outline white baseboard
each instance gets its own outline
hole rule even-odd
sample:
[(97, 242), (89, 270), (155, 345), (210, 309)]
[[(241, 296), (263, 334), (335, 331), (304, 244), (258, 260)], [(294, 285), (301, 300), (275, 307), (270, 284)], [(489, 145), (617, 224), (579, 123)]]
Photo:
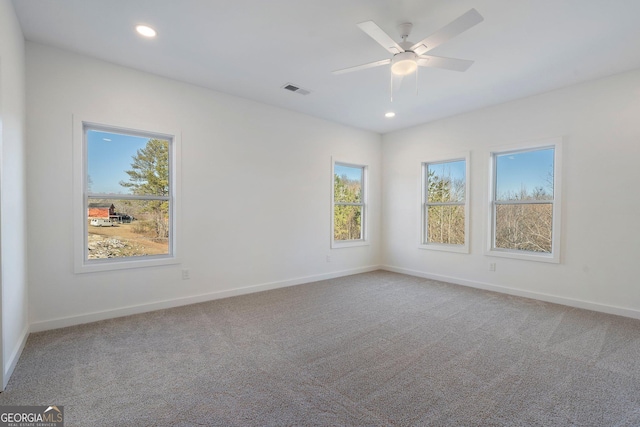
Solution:
[(378, 270), (381, 266), (376, 265), (353, 269), (296, 278), (282, 281), (261, 284), (191, 296), (119, 308), (48, 320), (30, 323), (30, 332), (38, 332), (82, 324), (163, 309), (198, 303), (235, 296), (308, 283), (356, 274)]
[(5, 389), (13, 373), (19, 359), (26, 344), (29, 334), (30, 329), (28, 324), (22, 332), (18, 343), (11, 354), (7, 362), (8, 362), (3, 373), (3, 377), (2, 392)]
[(409, 269), (384, 265), (380, 268), (387, 271), (435, 280), (486, 290), (544, 301), (572, 307), (590, 310), (632, 318), (640, 319), (640, 311), (626, 308), (557, 296), (549, 294), (534, 292), (496, 285), (484, 282), (458, 278), (451, 276), (435, 274)]

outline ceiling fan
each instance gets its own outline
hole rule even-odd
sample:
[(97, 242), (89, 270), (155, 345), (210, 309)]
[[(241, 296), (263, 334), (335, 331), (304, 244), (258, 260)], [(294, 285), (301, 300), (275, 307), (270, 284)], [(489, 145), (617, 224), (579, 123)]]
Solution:
[(483, 21), (483, 17), (475, 9), (471, 9), (439, 30), (417, 43), (412, 43), (407, 40), (412, 28), (411, 22), (399, 25), (402, 41), (397, 43), (373, 21), (362, 22), (357, 26), (393, 55), (391, 58), (334, 71), (333, 74), (340, 74), (391, 64), (391, 70), (392, 76), (405, 76), (411, 74), (417, 70), (418, 66), (438, 68), (457, 71), (466, 71), (475, 61), (429, 55), (425, 54), (443, 43)]

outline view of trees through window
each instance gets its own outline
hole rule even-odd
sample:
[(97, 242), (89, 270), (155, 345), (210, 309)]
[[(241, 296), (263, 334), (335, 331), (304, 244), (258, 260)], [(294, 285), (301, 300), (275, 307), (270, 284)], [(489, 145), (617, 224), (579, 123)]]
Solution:
[(426, 192), (424, 209), (426, 226), (424, 239), (427, 244), (434, 243), (458, 245), (465, 245), (465, 214), (466, 180), (466, 160), (457, 160), (448, 162), (434, 163), (429, 163), (425, 165)]
[(544, 253), (551, 253), (552, 249), (554, 188), (554, 148), (537, 149), (539, 150), (494, 154), (495, 175), (494, 208), (494, 248)]
[(363, 189), (364, 171), (364, 167), (347, 165), (336, 163), (334, 167), (334, 240), (338, 241), (359, 240), (363, 239), (363, 226), (364, 204)]
[(160, 138), (146, 137), (90, 129), (86, 130), (87, 155), (87, 233), (88, 259), (135, 257), (151, 255), (164, 255), (170, 253), (170, 218), (169, 141)]

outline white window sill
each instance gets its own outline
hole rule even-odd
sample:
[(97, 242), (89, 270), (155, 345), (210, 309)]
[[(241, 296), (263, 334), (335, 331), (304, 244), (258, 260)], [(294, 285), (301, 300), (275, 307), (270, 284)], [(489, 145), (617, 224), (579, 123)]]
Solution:
[(108, 259), (99, 259), (86, 261), (80, 265), (76, 265), (75, 269), (75, 273), (89, 273), (96, 272), (120, 270), (136, 268), (154, 267), (159, 266), (180, 264), (181, 260), (172, 256), (165, 255), (163, 256), (147, 256), (142, 259), (129, 258), (117, 259), (112, 258)]
[(466, 245), (460, 245), (438, 244), (419, 244), (417, 248), (422, 249), (440, 251), (457, 253), (461, 253), (468, 254), (469, 252), (469, 247)]
[(505, 249), (493, 249), (485, 252), (485, 255), (490, 256), (523, 260), (529, 261), (540, 262), (553, 263), (560, 264), (559, 256), (551, 254), (522, 251), (511, 250)]
[(348, 241), (332, 241), (331, 248), (335, 249), (342, 248), (352, 247), (365, 246), (369, 246), (369, 242), (365, 240), (352, 240)]

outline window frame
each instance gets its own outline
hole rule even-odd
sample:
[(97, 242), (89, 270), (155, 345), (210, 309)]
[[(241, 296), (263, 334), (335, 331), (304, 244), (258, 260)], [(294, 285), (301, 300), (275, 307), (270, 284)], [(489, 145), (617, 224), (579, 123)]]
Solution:
[[(344, 161), (332, 158), (331, 163), (331, 193), (330, 240), (332, 249), (341, 248), (361, 246), (365, 246), (369, 245), (368, 234), (368, 171), (369, 166), (355, 162), (349, 161)], [(362, 168), (362, 184), (361, 203), (348, 203), (340, 202), (336, 203), (335, 198), (335, 186), (334, 182), (335, 170), (336, 165), (357, 168)], [(361, 238), (353, 240), (335, 240), (334, 236), (335, 226), (335, 206), (338, 205), (346, 205), (361, 206), (362, 211), (361, 216)]]
[[(180, 158), (179, 153), (180, 135), (178, 131), (157, 126), (126, 122), (122, 120), (90, 120), (74, 115), (72, 119), (73, 125), (73, 164), (74, 176), (73, 180), (74, 236), (74, 272), (78, 274), (105, 271), (179, 264), (179, 235), (180, 201), (179, 196)], [(161, 196), (101, 195), (97, 193), (89, 193), (87, 169), (88, 165), (86, 131), (95, 130), (129, 135), (163, 139), (169, 141), (169, 196), (165, 198), (169, 203), (169, 253), (165, 254), (134, 257), (95, 259), (88, 259), (88, 215), (87, 208), (90, 198), (98, 196), (114, 199), (151, 200), (165, 199)]]
[[(462, 152), (464, 153), (453, 154), (445, 156), (435, 157), (420, 163), (420, 194), (419, 198), (420, 204), (420, 214), (419, 235), (418, 248), (423, 249), (461, 253), (469, 253), (470, 249), (470, 165), (471, 156), (470, 152)], [(433, 165), (454, 162), (465, 161), (465, 199), (463, 203), (458, 202), (434, 203), (428, 203), (428, 186), (427, 182), (428, 166)], [(428, 205), (435, 206), (443, 206), (452, 205), (463, 206), (465, 215), (464, 224), (464, 244), (460, 245), (443, 243), (429, 243), (427, 240), (427, 231), (428, 209)]]
[[(539, 141), (506, 146), (497, 147), (489, 151), (489, 188), (487, 204), (488, 220), (486, 237), (485, 254), (491, 256), (551, 263), (560, 263), (561, 235), (561, 215), (562, 193), (561, 189), (562, 167), (562, 138), (558, 137)], [(496, 160), (498, 156), (507, 154), (531, 152), (554, 148), (554, 160), (553, 199), (542, 201), (526, 201), (508, 202), (496, 200), (497, 173)], [(551, 253), (545, 253), (495, 247), (496, 221), (496, 206), (501, 205), (527, 205), (530, 204), (552, 204), (552, 220)]]

